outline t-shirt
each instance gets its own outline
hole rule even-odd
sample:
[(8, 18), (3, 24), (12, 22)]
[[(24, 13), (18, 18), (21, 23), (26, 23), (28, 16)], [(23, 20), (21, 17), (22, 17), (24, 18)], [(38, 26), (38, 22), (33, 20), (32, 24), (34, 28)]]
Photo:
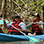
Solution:
[(23, 28), (26, 32), (26, 26), (24, 22), (20, 22), (22, 23), (19, 23), (19, 26), (21, 27), (21, 31)]

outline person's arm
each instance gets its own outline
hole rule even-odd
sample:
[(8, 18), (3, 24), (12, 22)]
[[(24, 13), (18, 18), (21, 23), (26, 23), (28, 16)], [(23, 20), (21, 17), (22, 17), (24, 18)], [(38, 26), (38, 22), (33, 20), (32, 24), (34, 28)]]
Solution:
[(26, 25), (22, 22), (18, 25), (21, 27), (21, 31), (26, 31)]
[(40, 22), (38, 23), (42, 25), (38, 25), (42, 32), (43, 30), (43, 22), (42, 21), (38, 21)]
[(4, 25), (6, 28), (10, 28), (10, 24), (12, 24), (12, 22), (8, 21), (7, 23), (7, 20), (3, 19), (4, 23)]
[(26, 28), (30, 28), (32, 24), (32, 21), (30, 24), (26, 26)]
[(12, 22), (11, 22), (5, 26), (7, 27), (5, 28), (10, 28), (10, 25), (12, 25)]

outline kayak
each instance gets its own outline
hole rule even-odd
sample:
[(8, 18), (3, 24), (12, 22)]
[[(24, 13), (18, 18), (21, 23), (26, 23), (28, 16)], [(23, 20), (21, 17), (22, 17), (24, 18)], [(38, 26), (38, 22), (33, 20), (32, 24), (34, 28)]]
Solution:
[[(21, 35), (12, 35), (0, 33), (0, 41), (10, 42), (17, 41), (29, 41), (29, 38), (25, 37), (27, 36)], [(41, 40), (44, 40), (44, 35), (36, 35), (34, 36), (28, 36), (30, 37), (34, 37)]]
[[(29, 41), (30, 39), (28, 38), (33, 37), (35, 37), (32, 39), (36, 38), (42, 40), (44, 40), (44, 35), (40, 35), (30, 36), (27, 37), (22, 35), (12, 35), (0, 33), (0, 41), (8, 41), (8, 42), (12, 41), (10, 42), (15, 41)], [(4, 24), (3, 20), (0, 20), (0, 24)], [(10, 23), (10, 22), (6, 20), (6, 24)]]

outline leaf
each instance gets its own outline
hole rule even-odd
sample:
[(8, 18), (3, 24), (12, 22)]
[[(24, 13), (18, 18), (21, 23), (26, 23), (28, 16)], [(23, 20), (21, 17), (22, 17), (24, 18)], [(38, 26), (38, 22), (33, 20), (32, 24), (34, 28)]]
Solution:
[(25, 4), (25, 7), (29, 6), (27, 5), (29, 4)]

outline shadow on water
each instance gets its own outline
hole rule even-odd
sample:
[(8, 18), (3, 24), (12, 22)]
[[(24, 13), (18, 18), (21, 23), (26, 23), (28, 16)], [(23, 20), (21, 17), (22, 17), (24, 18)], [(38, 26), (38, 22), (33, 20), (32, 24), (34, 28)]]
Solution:
[(33, 43), (35, 42), (24, 41), (20, 41), (18, 42), (0, 42), (0, 44), (44, 44), (43, 40), (42, 42), (37, 42)]

